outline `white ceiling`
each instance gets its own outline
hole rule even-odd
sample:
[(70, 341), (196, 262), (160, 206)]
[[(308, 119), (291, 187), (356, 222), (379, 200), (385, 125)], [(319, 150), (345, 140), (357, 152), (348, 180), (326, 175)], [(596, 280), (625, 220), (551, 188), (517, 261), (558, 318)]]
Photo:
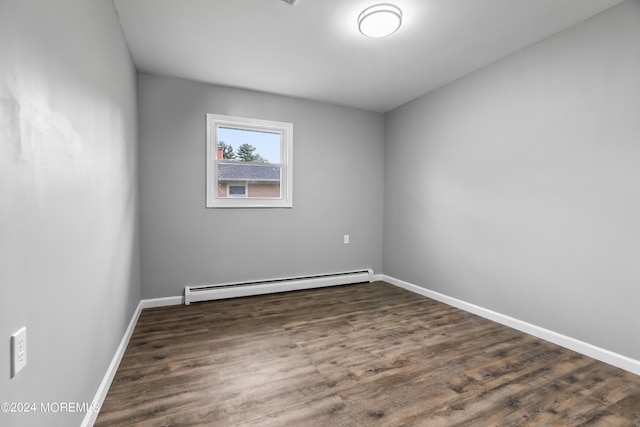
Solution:
[[(385, 112), (620, 3), (624, 0), (298, 0), (293, 7), (282, 0), (113, 0), (136, 66), (139, 71), (316, 100), (381, 112)], [(385, 39), (369, 39), (358, 33), (356, 20), (359, 13), (370, 5), (391, 1), (403, 10), (403, 25), (397, 33)]]

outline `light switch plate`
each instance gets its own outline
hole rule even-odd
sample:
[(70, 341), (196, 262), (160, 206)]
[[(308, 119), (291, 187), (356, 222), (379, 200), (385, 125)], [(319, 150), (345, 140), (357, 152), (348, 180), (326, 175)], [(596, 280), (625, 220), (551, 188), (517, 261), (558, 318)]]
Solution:
[(13, 377), (22, 369), (27, 365), (27, 340), (26, 327), (23, 327), (11, 336), (11, 377)]

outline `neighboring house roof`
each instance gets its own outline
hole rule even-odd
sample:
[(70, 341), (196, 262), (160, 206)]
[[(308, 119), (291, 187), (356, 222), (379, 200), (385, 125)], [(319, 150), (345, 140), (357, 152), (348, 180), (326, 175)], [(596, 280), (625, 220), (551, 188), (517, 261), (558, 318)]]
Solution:
[(236, 162), (238, 163), (219, 163), (218, 166), (219, 175), (218, 180), (221, 181), (280, 181), (280, 167), (266, 164)]

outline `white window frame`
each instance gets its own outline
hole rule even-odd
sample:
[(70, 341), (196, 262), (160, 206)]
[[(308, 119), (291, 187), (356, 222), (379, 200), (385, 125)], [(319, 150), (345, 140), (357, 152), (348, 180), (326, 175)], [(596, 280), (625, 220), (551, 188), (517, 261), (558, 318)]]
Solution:
[[(206, 113), (206, 208), (292, 208), (293, 166), (293, 124), (291, 123)], [(218, 137), (217, 132), (219, 127), (230, 127), (249, 130), (276, 133), (281, 135), (280, 159), (281, 175), (280, 185), (281, 191), (281, 198), (233, 197), (218, 197), (218, 161), (217, 157), (218, 143)]]

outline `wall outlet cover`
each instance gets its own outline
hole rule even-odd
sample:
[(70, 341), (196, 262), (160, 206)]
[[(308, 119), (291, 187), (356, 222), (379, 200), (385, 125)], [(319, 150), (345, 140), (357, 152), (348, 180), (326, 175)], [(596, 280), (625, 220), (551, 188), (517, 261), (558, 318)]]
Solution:
[(26, 327), (23, 327), (11, 336), (11, 377), (13, 377), (22, 369), (27, 365), (27, 342)]

